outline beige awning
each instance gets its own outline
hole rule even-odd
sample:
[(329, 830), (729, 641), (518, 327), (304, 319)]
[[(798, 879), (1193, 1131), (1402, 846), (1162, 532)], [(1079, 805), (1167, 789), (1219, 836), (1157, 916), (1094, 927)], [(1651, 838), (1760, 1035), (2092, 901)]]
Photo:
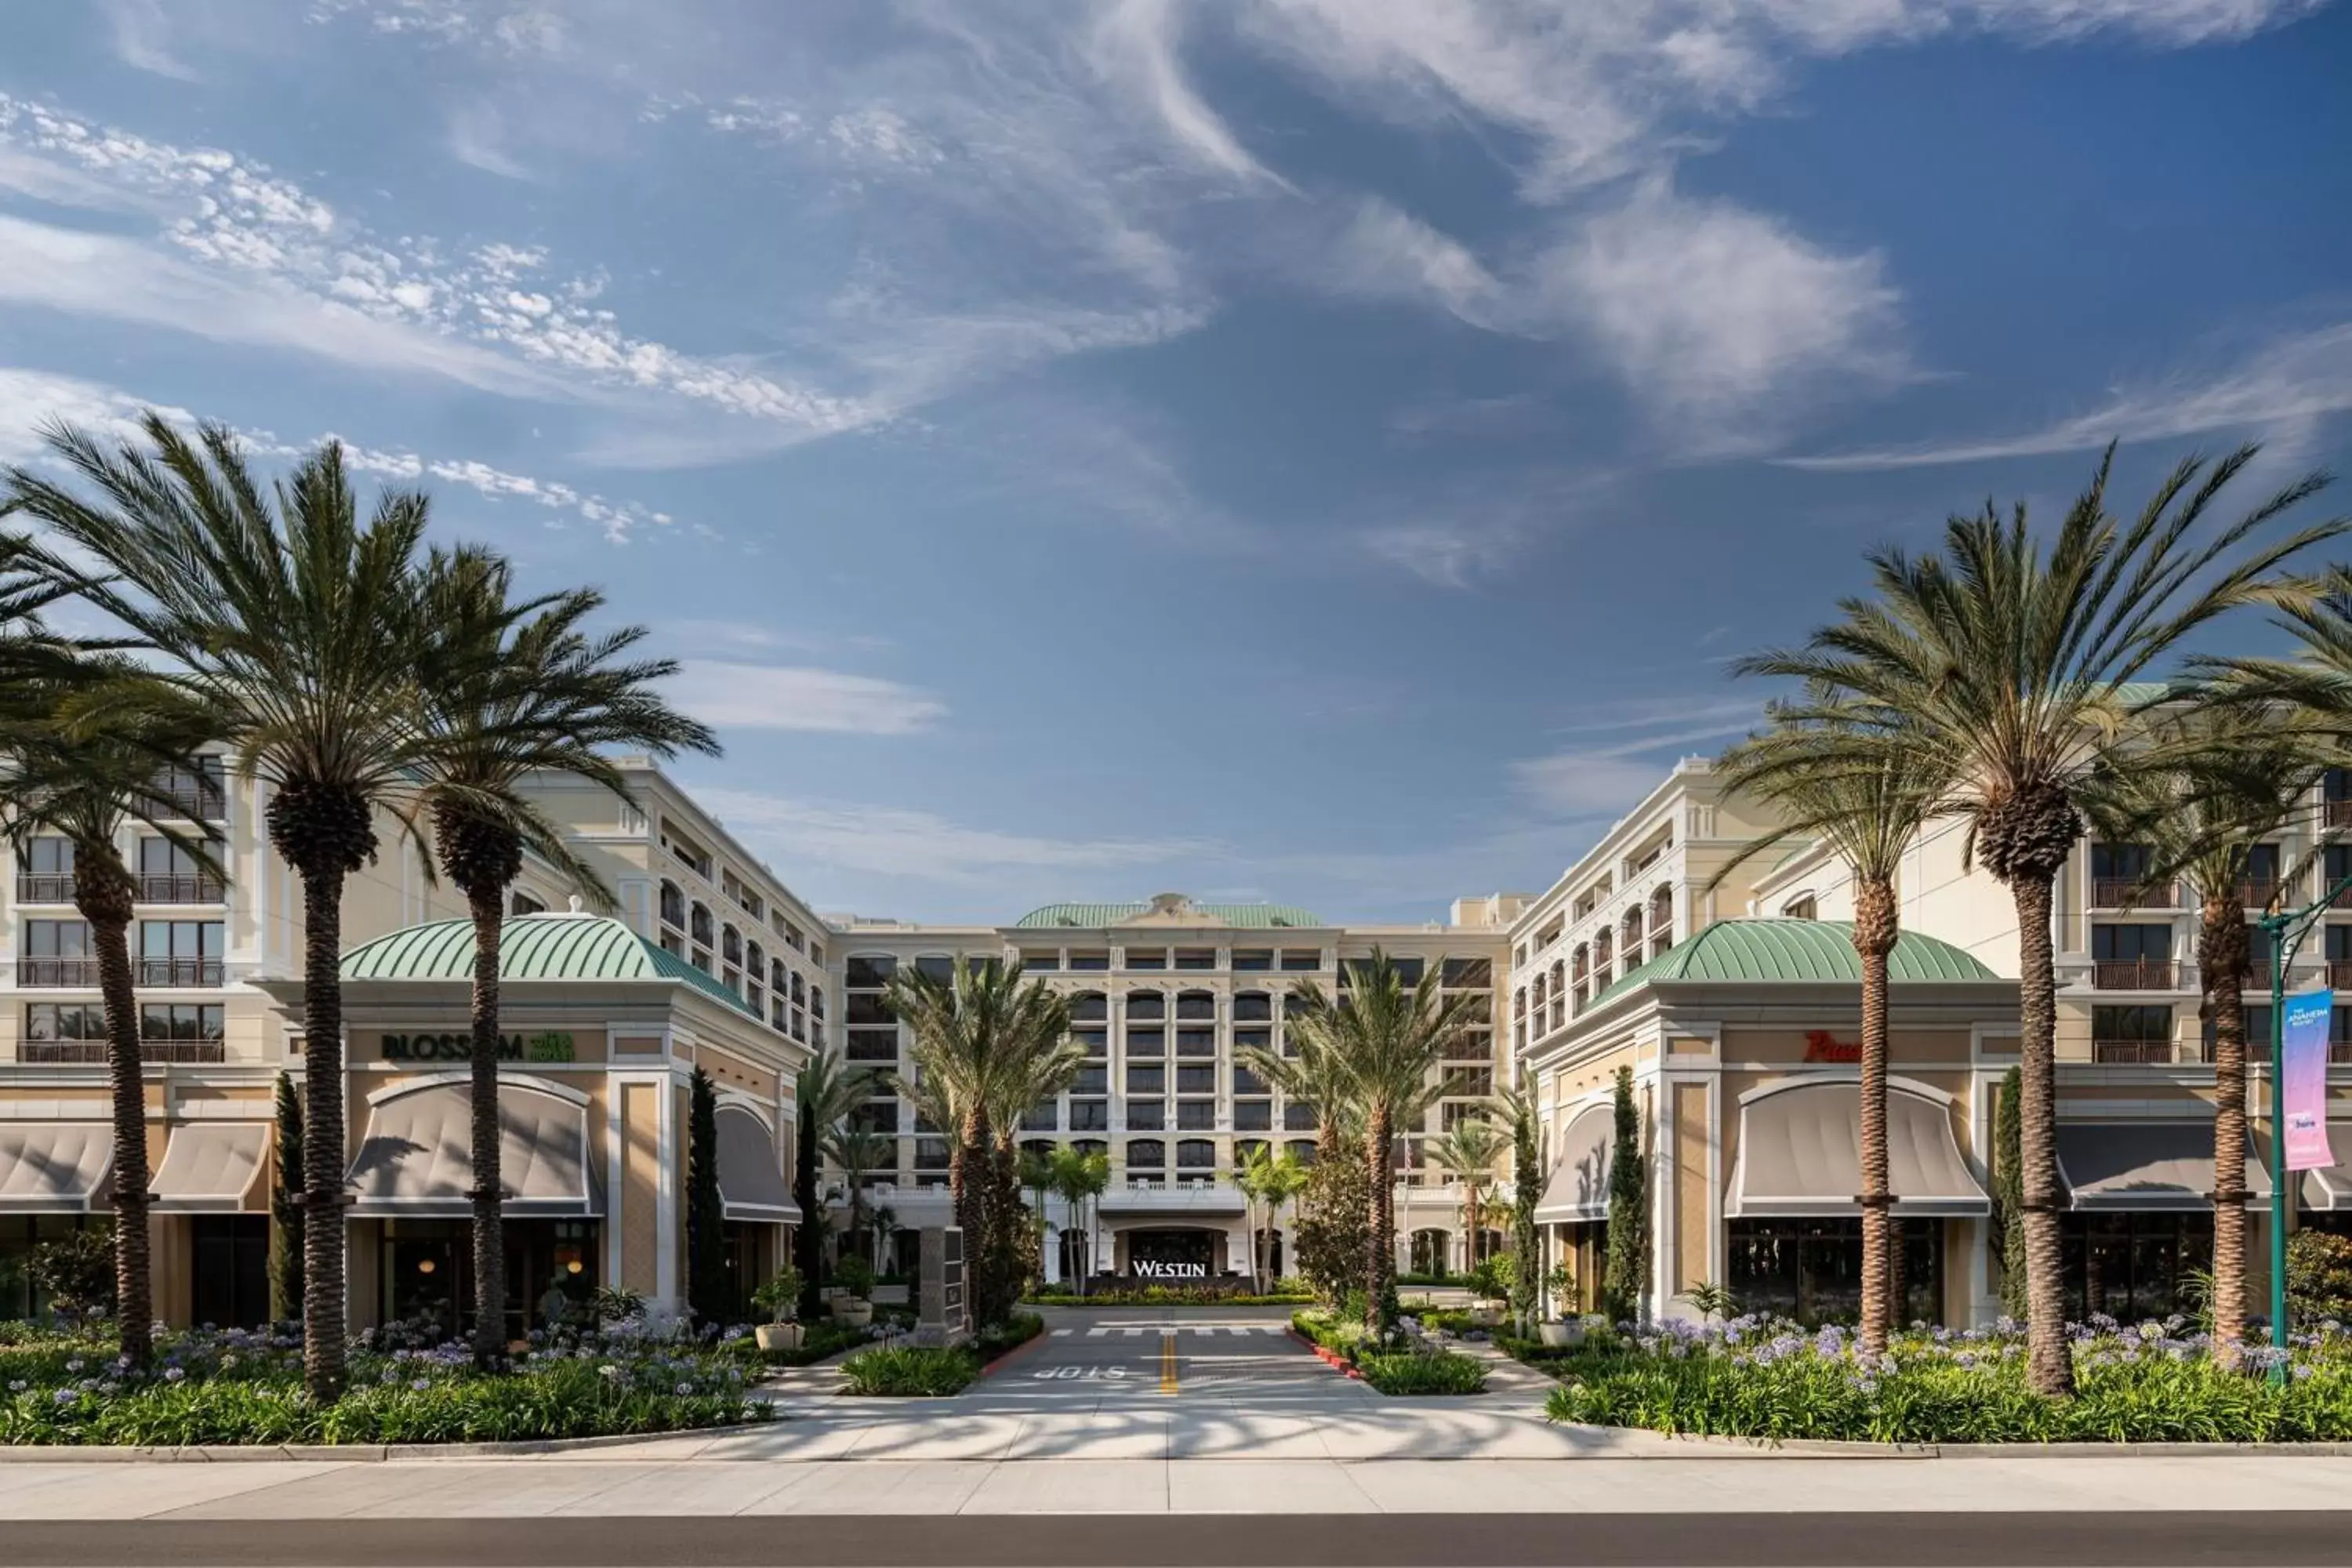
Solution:
[[(2059, 1124), (2057, 1153), (2062, 1183), (2070, 1190), (2072, 1207), (2081, 1210), (2192, 1211), (2211, 1208), (2216, 1185), (2213, 1122), (2210, 1118), (2197, 1122), (2070, 1122)], [(2268, 1201), (2272, 1189), (2267, 1171), (2250, 1144), (2245, 1160), (2245, 1183), (2252, 1200)]]
[[(1848, 1079), (1769, 1089), (1742, 1097), (1739, 1134), (1725, 1212), (1731, 1216), (1832, 1216), (1860, 1214), (1860, 1093), (1858, 1084)], [(1889, 1184), (1896, 1215), (1976, 1215), (1990, 1213), (1990, 1200), (1958, 1149), (1946, 1104), (1927, 1095), (1890, 1087), (1888, 1100)]]
[[(463, 1082), (394, 1090), (372, 1103), (365, 1138), (347, 1176), (356, 1216), (462, 1216), (469, 1213), (474, 1177), (470, 1149), (470, 1096)], [(586, 1150), (585, 1106), (545, 1092), (505, 1082), (499, 1089), (500, 1156), (503, 1212), (512, 1216), (583, 1217), (601, 1214), (601, 1197)]]
[(202, 1214), (264, 1211), (262, 1175), (269, 1151), (269, 1129), (267, 1123), (197, 1123), (178, 1126), (172, 1133), (163, 1159), (151, 1182), (159, 1210)]
[(110, 1121), (0, 1123), (0, 1214), (87, 1213), (104, 1209), (110, 1201), (110, 1177), (113, 1154), (113, 1131)]
[(1588, 1108), (1569, 1121), (1558, 1142), (1559, 1152), (1534, 1215), (1539, 1224), (1561, 1224), (1607, 1219), (1611, 1163), (1614, 1136), (1614, 1115), (1610, 1104), (1599, 1104)]
[(716, 1116), (718, 1179), (725, 1216), (728, 1220), (791, 1224), (799, 1224), (803, 1215), (779, 1167), (779, 1154), (772, 1135), (755, 1115), (739, 1106), (721, 1106)]

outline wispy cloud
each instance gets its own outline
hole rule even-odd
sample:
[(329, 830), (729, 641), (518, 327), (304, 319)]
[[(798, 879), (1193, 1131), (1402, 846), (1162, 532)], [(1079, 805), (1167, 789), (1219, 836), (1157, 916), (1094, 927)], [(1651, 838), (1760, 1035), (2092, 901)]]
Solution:
[(2116, 384), (2099, 406), (2035, 429), (2003, 437), (1779, 458), (1789, 467), (1826, 471), (1864, 471), (1928, 467), (2082, 451), (2116, 441), (2130, 444), (2221, 431), (2240, 431), (2266, 438), (2281, 450), (2301, 447), (2321, 422), (2352, 411), (2352, 323), (2338, 323), (2275, 341), (2231, 366), (2202, 374), (2183, 370), (2153, 381)]
[(1529, 807), (1549, 816), (1571, 820), (1613, 815), (1630, 807), (1658, 784), (1684, 749), (1705, 742), (1708, 752), (1752, 729), (1761, 718), (1761, 702), (1704, 697), (1683, 697), (1637, 700), (1614, 706), (1617, 710), (1554, 729), (1562, 737), (1613, 737), (1576, 741), (1548, 754), (1510, 763), (1507, 773), (1515, 791)]
[(932, 694), (889, 680), (810, 667), (779, 666), (712, 659), (687, 660), (668, 693), (680, 708), (718, 727), (900, 736), (928, 728), (948, 713), (946, 703)]
[(197, 73), (173, 51), (170, 22), (161, 0), (102, 0), (101, 7), (116, 52), (124, 63), (139, 70), (181, 80), (197, 80)]

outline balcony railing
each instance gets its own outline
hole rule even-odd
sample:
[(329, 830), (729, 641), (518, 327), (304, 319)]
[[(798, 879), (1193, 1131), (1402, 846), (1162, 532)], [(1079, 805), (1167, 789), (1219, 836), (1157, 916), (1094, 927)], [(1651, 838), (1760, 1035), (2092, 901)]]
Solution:
[(2270, 957), (2260, 957), (2250, 961), (2242, 986), (2245, 990), (2269, 990), (2273, 981), (2274, 963)]
[(2173, 961), (2143, 959), (2131, 961), (2096, 961), (2093, 967), (2093, 982), (2095, 989), (2130, 991), (2168, 991), (2176, 988), (2177, 965)]
[(218, 879), (194, 874), (145, 874), (139, 877), (137, 896), (140, 902), (160, 904), (215, 903), (224, 900), (224, 884)]
[[(2338, 909), (2352, 908), (2352, 887), (2332, 892), (2329, 900), (2329, 907)], [(2343, 870), (2332, 869), (2325, 875), (2326, 885), (2331, 888), (2352, 873)]]
[(2352, 825), (2352, 798), (2330, 798), (2323, 802), (2326, 826), (2330, 827), (2339, 827)]
[(70, 872), (62, 874), (20, 873), (16, 879), (16, 899), (21, 903), (53, 904), (70, 904), (75, 897), (75, 878)]
[[(103, 1065), (108, 1059), (108, 1044), (103, 1040), (21, 1041), (16, 1058), (22, 1063), (51, 1065)], [(225, 1061), (225, 1045), (221, 1040), (142, 1040), (141, 1048), (142, 1060), (152, 1064), (217, 1064)]]
[(2327, 961), (2326, 967), (2330, 990), (2352, 987), (2352, 959), (2332, 959)]
[(2280, 895), (2282, 884), (2276, 878), (2262, 879), (2248, 879), (2240, 882), (2237, 889), (2241, 903), (2249, 910), (2265, 910)]
[(2168, 1064), (2173, 1061), (2174, 1049), (2172, 1042), (2158, 1040), (2105, 1040), (2094, 1039), (2094, 1061), (2105, 1064)]
[(2179, 892), (2176, 885), (2168, 883), (2151, 885), (2139, 878), (2096, 878), (2092, 883), (2092, 906), (2103, 910), (2120, 910), (2136, 908), (2157, 909), (2178, 907)]
[(17, 983), (19, 986), (38, 988), (94, 987), (100, 984), (100, 963), (95, 957), (30, 957), (17, 960)]
[(181, 786), (161, 791), (161, 799), (182, 816), (189, 820), (217, 823), (226, 821), (226, 795), (222, 789), (195, 786)]
[(215, 987), (224, 984), (224, 965), (216, 960), (141, 959), (135, 962), (135, 984), (148, 987)]

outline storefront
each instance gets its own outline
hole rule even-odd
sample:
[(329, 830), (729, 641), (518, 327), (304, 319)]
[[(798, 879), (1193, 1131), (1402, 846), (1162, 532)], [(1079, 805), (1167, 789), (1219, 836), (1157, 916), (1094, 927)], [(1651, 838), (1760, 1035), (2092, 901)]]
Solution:
[[(2059, 1170), (2070, 1207), (2061, 1217), (2062, 1273), (2070, 1321), (2102, 1312), (2123, 1321), (2137, 1322), (2198, 1310), (2197, 1283), (2211, 1268), (2216, 1166), (2214, 1124), (2209, 1115), (2200, 1121), (2062, 1121), (2058, 1140)], [(2247, 1150), (2241, 1180), (2249, 1196), (2248, 1253), (2250, 1264), (2265, 1256), (2268, 1207), (2273, 1188), (2263, 1150)], [(2309, 1173), (2303, 1185), (2326, 1189), (2325, 1173)]]

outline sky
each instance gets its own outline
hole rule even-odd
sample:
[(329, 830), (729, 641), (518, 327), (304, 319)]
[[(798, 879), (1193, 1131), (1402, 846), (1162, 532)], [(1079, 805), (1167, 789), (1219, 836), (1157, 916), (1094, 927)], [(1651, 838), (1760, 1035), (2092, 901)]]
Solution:
[(1751, 725), (1765, 693), (1726, 674), (1737, 655), (1799, 638), (1865, 582), (1867, 549), (1932, 546), (1945, 517), (1999, 500), (2053, 519), (2113, 439), (2126, 501), (2185, 455), (2265, 442), (2245, 489), (2346, 460), (2352, 436), (2352, 6), (2304, 0), (0, 0), (0, 461), (37, 461), (44, 419), (117, 430), (144, 406), (231, 425), (272, 465), (331, 435), (375, 483), (427, 488), (439, 535), (503, 549), (529, 584), (594, 584), (684, 666), (672, 695), (720, 727), (728, 753), (673, 772), (819, 910), (997, 922), (1055, 899), (1273, 899), (1357, 921), (1440, 920), (1454, 896), (1546, 887), (1682, 755), (1715, 752)]

